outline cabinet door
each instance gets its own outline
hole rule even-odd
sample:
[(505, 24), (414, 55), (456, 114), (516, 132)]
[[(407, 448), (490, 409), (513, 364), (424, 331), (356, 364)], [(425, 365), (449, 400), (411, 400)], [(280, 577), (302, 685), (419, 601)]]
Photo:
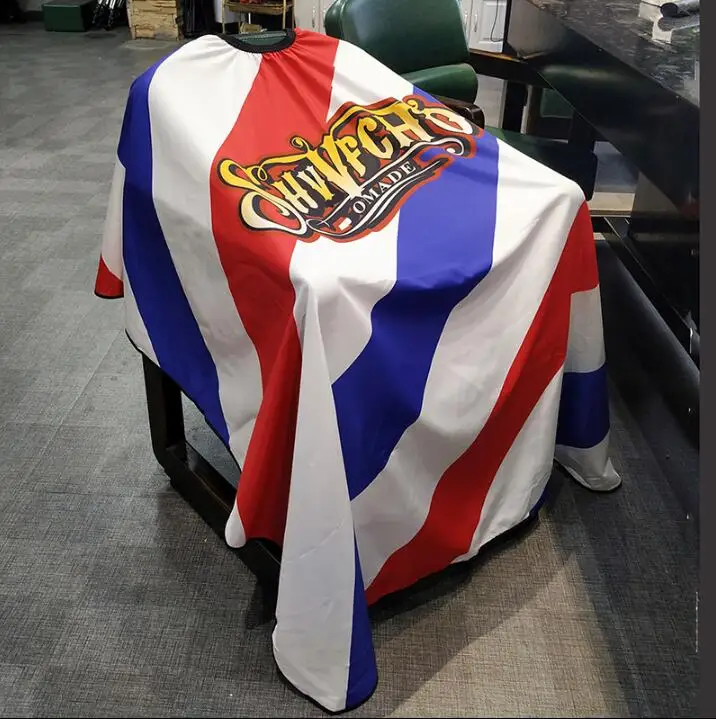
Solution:
[(295, 23), (297, 27), (318, 32), (320, 32), (319, 25), (321, 25), (321, 0), (294, 0), (294, 11)]
[[(457, 0), (458, 4), (459, 4), (466, 38), (469, 44), (470, 37), (471, 21), (473, 2), (473, 0)], [(478, 4), (481, 0), (475, 0)]]
[(507, 0), (473, 0), (472, 11), (472, 17), (469, 38), (469, 44), (471, 48), (489, 52), (501, 53), (503, 46)]
[(327, 12), (330, 7), (336, 0), (320, 0), (320, 5), (319, 22), (318, 20), (316, 31), (325, 34), (325, 16)]

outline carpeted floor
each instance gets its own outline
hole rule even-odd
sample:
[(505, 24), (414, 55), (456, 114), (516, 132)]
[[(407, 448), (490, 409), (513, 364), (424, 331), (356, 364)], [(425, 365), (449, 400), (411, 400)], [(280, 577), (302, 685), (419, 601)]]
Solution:
[[(51, 34), (32, 26), (0, 29), (0, 716), (322, 716), (322, 712), (280, 682), (271, 657), (271, 621), (253, 578), (170, 487), (150, 452), (139, 359), (124, 338), (120, 305), (95, 299), (92, 291), (105, 206), (126, 91), (133, 76), (171, 48), (129, 42), (124, 32), (83, 35)], [(371, 701), (354, 712), (355, 716), (589, 717), (693, 717), (697, 676), (695, 604), (697, 584), (696, 531), (677, 503), (662, 470), (666, 459), (695, 474), (697, 462), (689, 452), (676, 452), (655, 456), (641, 435), (634, 415), (634, 393), (620, 391), (633, 368), (617, 349), (612, 363), (614, 460), (625, 481), (620, 492), (597, 497), (555, 473), (549, 501), (533, 528), (470, 566), (459, 568), (377, 610), (373, 621), (381, 684)], [(227, 458), (193, 412), (190, 436), (224, 468)], [(482, 104), (493, 113), (496, 93), (488, 82)]]

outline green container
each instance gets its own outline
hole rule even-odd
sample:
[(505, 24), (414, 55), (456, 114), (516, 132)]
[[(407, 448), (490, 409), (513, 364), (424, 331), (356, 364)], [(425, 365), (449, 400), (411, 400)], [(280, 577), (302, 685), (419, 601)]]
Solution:
[(45, 29), (49, 31), (68, 32), (83, 32), (91, 28), (93, 15), (97, 0), (47, 0), (42, 7)]

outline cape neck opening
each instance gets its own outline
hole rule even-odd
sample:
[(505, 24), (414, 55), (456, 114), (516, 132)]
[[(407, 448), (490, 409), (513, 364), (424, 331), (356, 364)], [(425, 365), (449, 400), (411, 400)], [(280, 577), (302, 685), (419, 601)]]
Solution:
[(277, 52), (289, 48), (296, 41), (296, 33), (293, 29), (289, 28), (284, 30), (261, 32), (263, 33), (248, 33), (236, 35), (222, 35), (220, 36), (225, 42), (242, 51), (261, 54)]

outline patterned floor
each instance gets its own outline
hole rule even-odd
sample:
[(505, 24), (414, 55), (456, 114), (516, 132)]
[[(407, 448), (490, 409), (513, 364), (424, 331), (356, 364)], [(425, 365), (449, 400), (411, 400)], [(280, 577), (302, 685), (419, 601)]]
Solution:
[[(139, 361), (121, 331), (121, 306), (96, 299), (92, 293), (102, 222), (125, 95), (132, 78), (170, 48), (128, 41), (125, 33), (54, 34), (29, 26), (0, 30), (0, 716), (323, 716), (278, 680), (271, 653), (271, 623), (251, 575), (168, 486), (150, 451)], [(697, 582), (696, 537), (661, 472), (664, 459), (651, 453), (635, 422), (634, 393), (618, 389), (639, 385), (635, 371), (616, 350), (612, 356), (615, 463), (625, 479), (621, 491), (597, 497), (555, 473), (551, 498), (536, 525), (520, 539), (377, 612), (373, 626), (381, 681), (375, 696), (353, 716), (616, 717), (694, 716), (696, 691), (695, 608)], [(190, 434), (220, 466), (227, 460), (193, 413)], [(485, 82), (482, 101), (490, 116), (500, 95)], [(695, 473), (694, 457), (675, 453), (670, 460)]]

